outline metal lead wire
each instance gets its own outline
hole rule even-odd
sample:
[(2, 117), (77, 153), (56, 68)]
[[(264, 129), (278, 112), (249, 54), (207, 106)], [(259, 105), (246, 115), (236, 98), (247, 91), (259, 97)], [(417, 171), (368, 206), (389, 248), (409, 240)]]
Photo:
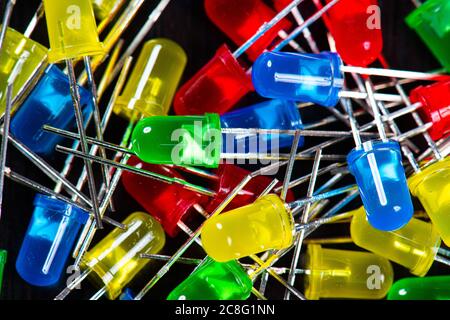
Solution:
[(81, 158), (87, 161), (92, 161), (104, 164), (118, 168), (137, 174), (157, 180), (166, 183), (175, 183), (180, 185), (189, 190), (195, 191), (203, 194), (209, 196), (214, 196), (215, 192), (203, 187), (190, 183), (185, 180), (177, 178), (172, 178), (135, 167), (124, 164), (119, 163), (108, 159), (105, 159), (88, 154), (65, 147), (58, 145), (56, 147), (57, 151), (68, 154), (72, 154), (77, 157)]
[[(80, 137), (80, 143), (83, 153), (88, 153), (88, 145), (86, 141), (86, 137), (84, 129), (83, 118), (80, 102), (80, 98), (78, 90), (78, 86), (76, 80), (72, 62), (69, 58), (66, 62), (69, 77), (70, 89), (78, 130)], [(96, 222), (98, 228), (102, 229), (103, 227), (99, 211), (99, 207), (94, 177), (92, 167), (92, 163), (87, 159), (83, 161), (87, 171), (88, 181), (88, 186), (92, 203), (93, 212)]]
[(10, 124), (12, 104), (12, 96), (13, 88), (16, 77), (20, 74), (23, 64), (30, 54), (28, 51), (24, 51), (15, 65), (7, 81), (6, 96), (6, 105), (4, 118), (0, 153), (0, 219), (2, 212), (3, 197), (4, 185), (4, 178), (6, 165), (7, 151)]
[(286, 199), (287, 194), (291, 177), (295, 161), (295, 157), (300, 139), (300, 132), (296, 132), (293, 141), (290, 154), (284, 179), (280, 197), (284, 202)]
[(4, 15), (3, 14), (2, 27), (0, 33), (0, 51), (1, 51), (7, 30), (10, 20), (10, 19), (16, 0), (9, 0), (7, 3)]
[[(275, 48), (271, 51), (275, 52), (279, 51), (286, 46), (289, 42), (290, 41), (294, 39), (307, 28), (313, 23), (316, 21), (326, 12), (332, 7), (340, 1), (341, 0), (332, 0), (326, 5), (310, 17), (303, 23), (294, 29), (294, 31), (290, 33), (288, 37), (276, 45)], [(294, 5), (297, 7), (299, 3)], [(292, 1), (291, 6), (293, 3)]]
[[(157, 273), (145, 286), (140, 292), (136, 295), (135, 300), (141, 300), (150, 289), (169, 271), (171, 267), (177, 260), (190, 246), (195, 241), (194, 239), (200, 235), (201, 229), (205, 222), (194, 232), (194, 233), (177, 251), (171, 258)], [(282, 163), (275, 163), (251, 173), (244, 177), (238, 185), (233, 189), (216, 209), (211, 213), (210, 218), (214, 217), (224, 210), (226, 207), (233, 199), (247, 184), (253, 177), (269, 172), (279, 167)]]
[[(317, 149), (310, 180), (307, 192), (307, 198), (311, 198), (313, 196), (319, 168), (321, 159), (322, 149)], [(291, 271), (297, 269), (298, 262), (300, 254), (305, 233), (302, 230), (296, 237), (294, 246), (295, 246), (293, 258), (291, 264)], [(309, 221), (309, 212), (311, 203), (307, 203), (304, 209), (301, 220), (303, 224)], [(287, 283), (292, 286), (294, 285), (296, 276), (294, 272), (289, 272), (288, 279)], [(290, 296), (289, 291), (286, 291), (284, 296), (285, 300), (289, 300)]]
[(24, 36), (28, 38), (30, 38), (30, 37), (38, 23), (41, 18), (43, 17), (44, 13), (43, 1), (41, 1), (35, 13), (29, 23), (24, 33)]
[[(243, 44), (237, 49), (233, 52), (233, 57), (237, 59), (240, 56), (249, 48), (260, 38), (270, 29), (290, 13), (290, 11), (305, 0), (294, 0), (282, 10), (273, 18), (268, 22), (264, 23), (252, 37), (251, 37)], [(288, 36), (289, 40), (285, 39), (286, 44), (295, 39)]]
[(145, 24), (140, 28), (138, 33), (134, 36), (132, 41), (119, 60), (113, 70), (109, 79), (108, 84), (115, 78), (124, 64), (128, 57), (132, 56), (135, 51), (138, 47), (141, 42), (145, 39), (148, 33), (152, 28), (170, 2), (172, 0), (161, 0), (156, 7), (151, 13), (148, 18)]
[[(82, 59), (84, 59), (84, 63), (87, 75), (88, 85), (91, 91), (91, 96), (93, 107), (93, 113), (94, 125), (96, 133), (96, 138), (102, 141), (104, 140), (103, 135), (103, 130), (100, 112), (98, 104), (97, 94), (97, 90), (91, 66), (91, 62), (90, 57), (86, 56)], [(109, 178), (108, 166), (104, 165), (101, 165), (102, 171), (103, 180), (105, 184), (108, 188), (110, 183)], [(100, 147), (99, 150), (101, 158), (106, 158), (106, 152), (104, 148)], [(111, 210), (114, 211), (114, 205), (111, 199), (110, 204)]]

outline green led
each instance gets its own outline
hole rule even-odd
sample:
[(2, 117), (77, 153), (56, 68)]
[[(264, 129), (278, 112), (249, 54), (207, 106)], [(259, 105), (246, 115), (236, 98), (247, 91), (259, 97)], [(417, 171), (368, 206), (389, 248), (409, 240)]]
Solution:
[(3, 280), (4, 266), (5, 268), (7, 257), (7, 251), (5, 250), (0, 250), (0, 294), (1, 292)]
[(429, 276), (431, 277), (415, 278), (404, 278), (394, 283), (389, 292), (387, 298), (389, 300), (450, 300), (450, 276)]
[(414, 29), (439, 61), (449, 72), (450, 70), (450, 19), (448, 18), (450, 15), (450, 1), (446, 0), (429, 0), (414, 11), (406, 18), (406, 22), (410, 28)]
[(203, 116), (154, 116), (143, 119), (138, 122), (132, 134), (132, 151), (142, 160), (149, 163), (160, 164), (169, 164), (195, 166), (201, 166), (215, 168), (219, 165), (222, 142), (220, 119), (219, 114), (206, 114)]
[(216, 262), (209, 257), (198, 266), (194, 272), (190, 275), (168, 295), (167, 300), (246, 300), (250, 295), (252, 287), (252, 282), (243, 268), (234, 260), (224, 263)]

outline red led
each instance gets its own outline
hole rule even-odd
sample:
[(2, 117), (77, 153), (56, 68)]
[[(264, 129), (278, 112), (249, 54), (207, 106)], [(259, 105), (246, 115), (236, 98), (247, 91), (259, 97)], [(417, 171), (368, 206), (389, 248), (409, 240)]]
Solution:
[[(240, 46), (253, 36), (263, 24), (270, 21), (277, 13), (260, 0), (205, 0), (204, 4), (206, 12), (211, 21), (237, 45)], [(253, 44), (246, 52), (247, 56), (253, 61), (257, 59), (259, 55), (271, 45), (278, 36), (279, 31), (284, 30), (289, 30), (292, 26), (288, 20), (282, 19)]]
[[(242, 180), (246, 176), (251, 172), (234, 165), (224, 163), (219, 166), (219, 168), (215, 170), (215, 173), (219, 178), (210, 188), (216, 192), (216, 196), (212, 199), (205, 209), (209, 213), (213, 212), (228, 195)], [(274, 176), (256, 176), (250, 180), (244, 188), (229, 204), (224, 211), (228, 211), (240, 207), (253, 203), (273, 180)], [(288, 190), (287, 198), (287, 202), (291, 202), (295, 199), (292, 192)], [(277, 187), (281, 185), (277, 183)]]
[(177, 92), (174, 99), (174, 109), (176, 114), (183, 115), (190, 115), (203, 114), (207, 112), (222, 114), (231, 109), (244, 95), (253, 90), (251, 77), (233, 56), (229, 49), (226, 45), (222, 45), (218, 50), (213, 58), (188, 81)]
[[(376, 16), (378, 8), (378, 0), (341, 0), (328, 11), (324, 20), (335, 41), (337, 51), (340, 55), (345, 63), (356, 66), (367, 66), (374, 62), (382, 52), (383, 44), (382, 32), (377, 22), (380, 17)], [(328, 3), (332, 0), (327, 0)]]
[(433, 125), (428, 131), (432, 139), (436, 141), (449, 135), (450, 133), (450, 81), (446, 81), (444, 82), (439, 82), (426, 86), (420, 86), (411, 91), (410, 98), (411, 102), (415, 103), (419, 102), (423, 105), (419, 110), (419, 112), (427, 123), (432, 121)]
[[(209, 197), (194, 192), (186, 189), (177, 184), (169, 184), (128, 172), (124, 171), (122, 174), (122, 182), (126, 190), (143, 208), (160, 222), (169, 236), (174, 237), (178, 231), (177, 223), (182, 219), (186, 220), (195, 209), (192, 207), (196, 204), (202, 204), (209, 200)], [(144, 169), (152, 172), (170, 177), (183, 178), (178, 172), (170, 168), (158, 165), (154, 165), (146, 163), (133, 156), (128, 161), (128, 165)]]
[(278, 11), (280, 11), (287, 7), (290, 3), (291, 5), (292, 0), (272, 0), (272, 4), (274, 8)]

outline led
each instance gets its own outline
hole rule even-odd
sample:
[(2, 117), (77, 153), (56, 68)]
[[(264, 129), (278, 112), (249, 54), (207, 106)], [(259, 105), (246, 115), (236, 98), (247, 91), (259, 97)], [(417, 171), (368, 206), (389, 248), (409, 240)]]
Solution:
[(131, 120), (158, 115), (167, 115), (174, 95), (180, 79), (183, 73), (187, 60), (186, 54), (180, 46), (171, 40), (159, 38), (148, 41), (144, 46), (122, 94), (118, 98), (113, 110), (117, 114)]
[(342, 62), (337, 54), (327, 52), (323, 52), (319, 54), (298, 54), (269, 52), (271, 53), (263, 53), (256, 61), (252, 69), (252, 79), (255, 89), (261, 96), (270, 98), (310, 102), (329, 107), (334, 107), (339, 101), (339, 93), (342, 89), (344, 84), (344, 76), (340, 69)]
[[(194, 206), (198, 204), (208, 203), (208, 198), (193, 191), (187, 189), (177, 184), (169, 184), (153, 179), (137, 175), (126, 171), (122, 173), (122, 183), (127, 191), (144, 209), (159, 221), (166, 232), (172, 237), (176, 236), (179, 229), (177, 225), (179, 221), (188, 219), (195, 209)], [(152, 165), (141, 161), (135, 157), (131, 157), (127, 162), (128, 165), (141, 168), (159, 174), (176, 178), (183, 178), (178, 172), (170, 168), (162, 166)]]
[(3, 114), (5, 110), (7, 81), (10, 76), (13, 69), (20, 57), (25, 52), (29, 52), (29, 56), (24, 62), (22, 69), (14, 81), (12, 98), (16, 100), (13, 107), (17, 107), (19, 100), (23, 99), (45, 69), (47, 65), (47, 59), (48, 49), (28, 38), (11, 28), (7, 28), (5, 39), (0, 55), (0, 113)]
[(389, 292), (387, 298), (389, 300), (450, 300), (450, 276), (427, 276), (429, 277), (417, 278), (404, 278), (395, 282)]
[[(266, 34), (297, 5), (303, 0), (293, 0), (290, 4), (269, 21), (260, 26), (257, 31), (236, 50), (232, 54), (226, 45), (221, 46), (212, 59), (202, 68), (186, 83), (179, 89), (175, 97), (174, 104), (174, 109), (176, 114), (202, 114), (206, 112), (215, 112), (221, 114), (231, 109), (235, 103), (239, 100), (247, 93), (253, 90), (252, 84), (249, 73), (246, 72), (243, 66), (238, 62), (238, 58), (257, 41)], [(308, 23), (312, 23), (314, 19), (309, 19)]]
[(353, 216), (350, 229), (352, 239), (356, 245), (399, 264), (409, 269), (411, 273), (417, 276), (424, 276), (430, 268), (434, 260), (441, 242), (439, 235), (432, 224), (413, 218), (402, 228), (395, 231), (391, 231), (387, 232), (376, 229), (369, 224), (365, 213), (363, 207), (353, 211)]
[[(381, 27), (376, 23), (380, 23), (381, 17), (377, 14), (379, 7), (377, 0), (360, 0), (356, 1), (350, 0), (340, 0), (337, 4), (330, 9), (324, 16), (324, 20), (335, 41), (336, 49), (342, 59), (346, 64), (358, 66), (366, 66), (374, 62), (380, 56), (383, 46), (383, 41)], [(351, 36), (349, 36), (349, 30), (351, 30)], [(331, 1), (327, 0), (327, 4)]]
[(250, 295), (253, 283), (243, 268), (235, 261), (231, 261), (223, 263), (217, 262), (207, 257), (192, 273), (169, 294), (166, 300), (246, 300)]
[[(340, 98), (368, 98), (363, 92), (364, 97), (359, 97), (356, 92), (343, 91), (344, 81), (344, 72), (354, 73), (366, 75), (423, 80), (448, 80), (448, 76), (409, 71), (348, 66), (344, 66), (340, 57), (337, 53), (329, 52), (324, 52), (316, 54), (302, 53), (278, 52), (280, 48), (276, 48), (271, 52), (266, 52), (260, 55), (252, 67), (252, 81), (257, 93), (266, 98), (281, 99), (315, 103), (327, 107), (335, 107)], [(398, 102), (398, 96), (384, 95), (374, 93), (375, 100)]]
[[(205, 0), (204, 4), (206, 12), (210, 20), (226, 34), (236, 45), (240, 46), (253, 36), (263, 24), (271, 20), (277, 14), (273, 10), (261, 1), (255, 0), (248, 0), (244, 1), (236, 0)], [(278, 35), (280, 31), (286, 30), (292, 27), (291, 23), (287, 19), (282, 19), (246, 50), (248, 57), (253, 61), (265, 50), (269, 48)], [(288, 4), (285, 5), (280, 11), (285, 8)]]
[[(251, 172), (236, 165), (226, 163), (222, 163), (214, 172), (218, 178), (212, 181), (211, 187), (215, 192), (215, 197), (210, 198), (205, 208), (207, 212), (213, 212), (223, 201), (234, 188)], [(254, 202), (262, 193), (272, 180), (269, 176), (259, 175), (260, 176), (253, 177), (245, 186), (242, 191), (237, 194), (225, 208), (227, 211), (245, 206)], [(290, 202), (294, 200), (294, 196), (291, 190), (288, 190), (286, 201)]]
[(138, 122), (132, 134), (132, 149), (137, 156), (145, 162), (163, 164), (190, 165), (199, 165), (207, 167), (217, 167), (220, 159), (221, 144), (220, 117), (216, 114), (207, 114), (204, 116), (157, 116), (146, 118)]
[(50, 49), (48, 57), (51, 64), (66, 59), (71, 59), (102, 54), (104, 53), (103, 45), (99, 42), (96, 24), (92, 7), (91, 0), (79, 0), (75, 2), (72, 0), (43, 0), (44, 5), (47, 27), (49, 33)]
[(386, 259), (373, 253), (331, 249), (324, 249), (318, 244), (308, 245), (306, 261), (306, 269), (309, 271), (305, 273), (305, 295), (308, 300), (316, 300), (320, 298), (342, 298), (365, 299), (382, 299), (387, 293), (393, 282), (394, 275), (391, 263)]
[(406, 17), (406, 22), (410, 28), (414, 29), (439, 61), (449, 72), (450, 70), (450, 22), (448, 18), (450, 11), (450, 3), (446, 0), (428, 0)]
[(0, 250), (0, 294), (1, 292), (3, 282), (3, 278), (4, 270), (6, 264), (7, 258), (7, 251), (5, 250)]
[(35, 197), (34, 204), (35, 208), (16, 261), (16, 270), (23, 279), (29, 283), (36, 286), (49, 286), (57, 283), (63, 273), (68, 258), (77, 235), (82, 225), (86, 223), (88, 216), (87, 212), (64, 202), (41, 194), (39, 194)]
[(402, 159), (399, 142), (390, 140), (386, 142), (380, 141), (370, 141), (363, 143), (361, 148), (355, 148), (348, 154), (347, 159), (349, 171), (355, 176), (361, 198), (362, 199), (369, 223), (374, 227), (380, 230), (389, 231), (397, 230), (407, 224), (414, 212), (413, 206), (404, 171), (402, 164)]
[(253, 91), (253, 87), (250, 75), (245, 70), (234, 56), (226, 45), (222, 45), (217, 51), (214, 57), (193, 76), (189, 81), (182, 85), (175, 95), (174, 102), (174, 110), (176, 114), (183, 115), (189, 115), (202, 114), (207, 111), (222, 114), (227, 111), (247, 93)]
[(134, 300), (135, 295), (134, 294), (132, 290), (128, 288), (126, 288), (121, 295), (120, 294), (119, 300), (123, 300), (128, 301)]
[[(49, 125), (66, 130), (70, 130), (74, 129), (75, 119), (70, 92), (68, 77), (55, 65), (50, 65), (46, 70), (43, 76), (17, 112), (15, 114), (11, 122), (11, 134), (23, 143), (35, 153), (48, 156), (54, 151), (55, 146), (63, 140), (60, 136), (45, 132), (42, 128), (43, 125)], [(83, 116), (86, 122), (91, 117), (93, 110), (91, 93), (79, 85), (80, 99), (83, 109)]]
[(450, 81), (445, 81), (441, 82), (437, 82), (433, 84), (425, 86), (420, 86), (411, 91), (410, 96), (411, 103), (420, 103), (421, 105), (419, 112), (427, 123), (433, 123), (428, 132), (434, 141), (444, 138), (450, 134)]
[[(271, 129), (290, 130), (303, 129), (301, 117), (296, 104), (292, 101), (280, 100), (270, 100), (232, 111), (221, 115), (221, 124), (222, 128), (252, 128)], [(293, 136), (286, 134), (271, 134), (269, 135), (255, 136), (243, 138), (238, 135), (228, 142), (226, 134), (222, 137), (227, 150), (233, 149), (227, 145), (232, 143), (234, 150), (250, 150), (260, 152), (275, 150), (285, 147), (291, 147), (293, 140)], [(302, 147), (304, 144), (304, 137), (301, 136), (297, 147)], [(256, 144), (257, 149), (253, 148)]]
[(161, 250), (165, 243), (165, 234), (160, 224), (152, 217), (148, 214), (143, 212), (135, 212), (127, 217), (122, 223), (127, 226), (126, 231), (116, 228), (85, 254), (80, 265), (81, 269), (89, 271), (89, 275), (95, 282), (105, 286), (107, 297), (112, 300), (116, 299), (129, 282), (135, 277), (137, 273), (149, 263), (150, 259), (143, 259), (139, 257), (139, 253), (157, 253)]
[(427, 214), (446, 245), (450, 245), (450, 224), (448, 220), (448, 213), (450, 209), (450, 158), (448, 157), (443, 160), (439, 161), (424, 168), (423, 170), (416, 173), (408, 179), (408, 182), (412, 195), (418, 198), (425, 209)]
[(96, 16), (101, 20), (102, 20), (108, 17), (108, 15), (124, 0), (90, 0), (92, 1), (92, 5)]
[[(79, 93), (72, 59), (79, 58), (83, 59), (87, 74), (89, 74), (88, 80), (93, 99), (94, 113), (94, 121), (97, 137), (103, 140), (103, 132), (100, 122), (100, 114), (97, 101), (96, 87), (91, 66), (90, 56), (103, 54), (105, 50), (99, 41), (95, 18), (90, 0), (79, 0), (75, 3), (71, 0), (44, 0), (43, 5), (46, 18), (48, 35), (50, 44), (49, 58), (49, 62), (54, 63), (64, 60), (66, 65), (69, 78), (70, 89), (78, 132), (80, 136), (80, 144), (82, 152), (89, 153), (84, 124)], [(92, 201), (92, 205), (93, 213), (97, 227), (102, 229), (103, 225), (100, 212), (94, 176), (91, 162), (85, 160), (84, 164), (86, 168), (90, 197)], [(107, 176), (106, 168), (104, 165), (104, 175)], [(105, 156), (103, 149), (100, 150), (104, 158)]]
[(258, 199), (252, 204), (232, 210), (209, 219), (205, 223), (202, 229), (201, 234), (202, 242), (204, 249), (210, 257), (219, 262), (225, 262), (230, 260), (237, 259), (272, 249), (283, 249), (288, 247), (293, 243), (294, 223), (292, 215), (283, 202), (277, 195), (269, 194)]

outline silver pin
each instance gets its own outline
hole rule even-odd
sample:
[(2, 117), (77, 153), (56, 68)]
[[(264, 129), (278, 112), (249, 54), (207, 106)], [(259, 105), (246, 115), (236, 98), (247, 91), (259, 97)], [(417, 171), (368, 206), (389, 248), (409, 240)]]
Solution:
[[(163, 261), (167, 261), (172, 257), (158, 254), (153, 254), (141, 253), (138, 257), (145, 259), (149, 259)], [(180, 257), (177, 261), (179, 263), (191, 265), (198, 265), (204, 260), (200, 259), (196, 259)]]
[(25, 37), (30, 38), (31, 35), (35, 29), (39, 21), (44, 15), (44, 11), (43, 2), (41, 1), (35, 13), (29, 23), (24, 33), (24, 35)]
[[(28, 51), (24, 51), (15, 65), (7, 81), (6, 98), (6, 106), (5, 113), (3, 121), (3, 127), (1, 144), (0, 155), (0, 219), (2, 212), (3, 190), (4, 186), (4, 176), (6, 164), (7, 151), (9, 132), (11, 115), (12, 101), (12, 95), (14, 83), (16, 78), (21, 71), (23, 65), (25, 61), (29, 56), (30, 53)], [(8, 7), (10, 3), (9, 1)]]
[[(360, 76), (356, 74), (352, 74), (352, 76), (357, 85), (360, 90), (366, 92), (365, 84), (363, 82)], [(394, 119), (387, 119), (386, 123), (387, 122), (392, 132), (398, 132), (398, 128), (393, 120)], [(404, 141), (408, 147), (414, 152), (418, 152), (418, 147), (413, 143), (409, 140)], [(367, 108), (367, 112), (373, 116), (373, 112), (372, 108)], [(366, 101), (367, 102), (367, 106), (371, 106), (371, 102), (368, 98)], [(367, 78), (367, 81), (369, 81), (371, 85), (373, 90), (374, 90), (373, 84)], [(401, 99), (401, 103), (403, 103), (403, 98), (400, 94), (399, 98)], [(384, 113), (381, 109), (380, 105), (379, 103), (380, 110)], [(406, 148), (404, 151), (407, 152)], [(381, 62), (382, 58), (380, 58)]]
[(70, 154), (83, 159), (87, 161), (92, 161), (111, 166), (137, 174), (147, 177), (155, 179), (165, 183), (175, 183), (181, 185), (185, 188), (189, 190), (195, 191), (208, 196), (213, 196), (215, 193), (209, 189), (190, 183), (185, 180), (177, 178), (172, 178), (135, 167), (120, 163), (83, 153), (79, 151), (73, 150), (69, 148), (57, 145), (56, 150), (63, 153)]
[(296, 132), (293, 141), (290, 154), (284, 179), (280, 197), (284, 202), (286, 199), (287, 194), (291, 177), (293, 168), (295, 162), (295, 158), (296, 152), (298, 148), (298, 144), (300, 139), (300, 132)]
[[(289, 292), (295, 295), (298, 299), (302, 300), (306, 300), (305, 296), (296, 289), (277, 274), (273, 269), (269, 268), (264, 268), (267, 272), (286, 288)], [(254, 255), (250, 257), (256, 262), (262, 266), (264, 265), (264, 262), (261, 260), (255, 255)], [(256, 272), (252, 274), (251, 273), (250, 277), (255, 278), (259, 273), (260, 272)]]
[[(148, 291), (169, 271), (171, 267), (182, 255), (190, 246), (200, 234), (202, 226), (201, 226), (194, 232), (193, 236), (188, 239), (166, 263), (135, 297), (135, 300), (141, 300)], [(274, 169), (279, 167), (281, 163), (275, 163), (249, 174), (233, 189), (216, 209), (211, 213), (210, 218), (214, 217), (224, 210), (226, 207), (233, 199), (245, 186), (253, 177), (269, 172)]]
[(98, 33), (101, 34), (115, 17), (124, 4), (125, 4), (126, 0), (116, 0), (114, 3), (114, 5), (111, 9), (108, 16), (101, 21), (98, 26)]
[(365, 85), (366, 91), (368, 95), (368, 100), (371, 107), (374, 118), (380, 137), (383, 142), (387, 142), (387, 136), (385, 130), (378, 107), (377, 103), (376, 103), (373, 90), (370, 82), (368, 79), (365, 81)]
[[(74, 201), (44, 186), (11, 170), (8, 166), (5, 169), (5, 176), (14, 181), (20, 184), (30, 188), (34, 190), (39, 193), (45, 194), (52, 197), (70, 204), (88, 212), (89, 212), (89, 208), (85, 207)], [(105, 216), (101, 219), (105, 222), (113, 226), (124, 230), (126, 226), (108, 217)]]
[[(418, 149), (413, 143), (406, 139), (407, 144), (401, 144), (401, 149), (403, 153), (408, 160), (410, 164), (415, 171), (419, 169), (418, 165), (414, 158), (414, 156), (408, 145), (413, 148)], [(377, 109), (381, 110), (381, 111), (386, 118), (390, 128), (394, 134), (395, 134), (398, 138), (401, 134), (400, 130), (389, 114), (383, 103), (379, 102), (377, 104)], [(369, 80), (366, 80), (366, 87), (368, 86), (373, 87)], [(403, 101), (404, 99), (404, 92), (399, 91)], [(371, 105), (374, 101), (370, 101)]]
[(56, 193), (52, 190), (36, 182), (17, 173), (13, 171), (8, 167), (5, 167), (4, 172), (5, 176), (14, 181), (22, 185), (30, 188), (36, 191), (50, 196), (62, 201), (66, 202), (70, 204), (86, 211), (90, 211), (87, 207), (75, 202), (68, 198), (58, 193)]
[[(301, 53), (305, 53), (305, 50), (294, 40), (292, 40), (288, 43), (291, 48), (297, 52)], [(288, 37), (288, 33), (286, 31), (282, 30), (281, 29), (278, 33), (279, 38), (280, 38), (283, 40), (287, 38)]]
[(0, 33), (0, 51), (1, 51), (5, 37), (6, 33), (10, 20), (10, 19), (16, 0), (8, 0), (5, 11), (4, 16), (3, 14), (2, 27)]
[[(306, 40), (308, 44), (308, 45), (313, 53), (318, 53), (320, 52), (316, 43), (309, 29), (310, 28), (305, 28), (303, 32), (303, 35)], [(305, 22), (300, 12), (296, 6), (291, 12), (294, 18), (299, 26), (303, 24)]]
[[(103, 41), (104, 48), (106, 52), (109, 52), (117, 42), (123, 33), (130, 24), (136, 15), (143, 4), (145, 0), (131, 0), (125, 9)], [(87, 79), (89, 82), (89, 73), (93, 74), (97, 69), (106, 59), (109, 55), (100, 55), (93, 58), (92, 62), (89, 63), (89, 67), (91, 70), (86, 69), (83, 73), (79, 76), (78, 81), (81, 85), (84, 85)], [(86, 66), (86, 59), (85, 64)]]
[[(297, 267), (300, 254), (304, 237), (304, 232), (302, 231), (297, 234), (294, 244), (295, 248), (294, 251), (294, 255), (291, 264), (291, 271), (288, 276), (288, 284), (293, 286), (296, 278), (295, 272), (292, 272), (293, 269), (294, 271)], [(315, 158), (307, 192), (307, 198), (311, 198), (313, 196), (319, 168), (321, 159), (322, 149), (317, 149)], [(302, 223), (308, 222), (309, 218), (309, 213), (311, 202), (305, 205), (301, 219)], [(284, 296), (285, 300), (289, 300), (290, 296), (290, 292), (286, 291)]]
[[(109, 101), (102, 120), (102, 129), (104, 134), (106, 127), (109, 122), (110, 117), (112, 113), (113, 107), (125, 83), (127, 75), (129, 71), (132, 61), (132, 57), (127, 59), (127, 60), (122, 70), (113, 92)], [(70, 154), (66, 159), (64, 166), (62, 170), (62, 175), (66, 176), (70, 172), (72, 165), (73, 161), (75, 157)], [(86, 174), (88, 173), (84, 167), (79, 180), (79, 185), (82, 186), (87, 177)], [(75, 140), (72, 149), (77, 150), (79, 146), (79, 140)], [(95, 155), (99, 147), (93, 146), (90, 153), (93, 155)], [(59, 192), (62, 186), (59, 182), (55, 187), (55, 191)]]
[[(91, 91), (91, 99), (93, 106), (93, 113), (94, 125), (96, 132), (96, 136), (98, 140), (104, 141), (103, 137), (104, 127), (101, 122), (101, 117), (98, 104), (97, 90), (91, 65), (90, 57), (86, 56), (83, 57), (85, 69), (87, 73), (88, 85)], [(109, 178), (108, 166), (102, 164), (102, 169), (103, 181), (108, 189), (110, 183)], [(102, 158), (106, 158), (106, 152), (104, 148), (100, 147), (99, 150), (100, 155)], [(114, 205), (111, 199), (110, 206), (112, 211), (114, 211)], [(90, 170), (88, 168), (87, 172)]]
[[(275, 134), (285, 134), (294, 135), (297, 131), (303, 136), (326, 137), (344, 137), (351, 136), (351, 133), (344, 131), (323, 131), (301, 130), (288, 130), (266, 129), (256, 129), (246, 128), (248, 129), (235, 128), (231, 129), (227, 128), (222, 128), (222, 133), (235, 135), (238, 134), (242, 135)], [(271, 154), (253, 153), (221, 153), (221, 159), (253, 159), (280, 160), (289, 159), (289, 155), (272, 153)], [(95, 144), (115, 151), (134, 155), (134, 152), (130, 149), (89, 137), (86, 137), (86, 141), (91, 144)], [(116, 164), (109, 160), (91, 156), (58, 145), (57, 150), (63, 152), (76, 154), (77, 156), (113, 166)], [(68, 131), (48, 126), (44, 126), (43, 129), (50, 132), (72, 139), (79, 139), (79, 135)], [(322, 160), (343, 160), (346, 156), (338, 155), (323, 155)], [(303, 156), (304, 152), (296, 155), (296, 160), (308, 160), (312, 158), (308, 156)], [(377, 137), (378, 135), (374, 133), (362, 132), (359, 135), (367, 137)]]
[(89, 198), (79, 191), (75, 186), (56, 170), (52, 167), (44, 160), (40, 157), (34, 153), (23, 144), (19, 141), (9, 135), (8, 138), (12, 145), (20, 152), (26, 157), (34, 164), (45, 174), (51, 179), (55, 182), (61, 182), (63, 187), (72, 195), (76, 195), (85, 203), (91, 207), (91, 202)]
[(172, 0), (161, 0), (153, 11), (152, 11), (144, 25), (140, 28), (138, 33), (134, 37), (131, 43), (125, 51), (124, 53), (118, 61), (116, 65), (111, 74), (109, 82), (110, 82), (117, 76), (128, 57), (132, 56), (139, 45), (146, 37), (148, 33), (152, 28), (170, 2)]
[[(294, 39), (307, 28), (316, 21), (326, 12), (332, 7), (340, 1), (338, 0), (332, 0), (306, 20), (306, 21), (294, 29), (294, 31), (290, 33), (288, 37), (276, 45), (272, 51), (275, 52), (279, 51), (283, 48), (293, 39)], [(291, 10), (294, 6), (296, 7), (301, 3), (297, 3), (293, 6), (291, 6), (295, 3), (291, 3), (291, 5), (283, 10), (283, 11), (287, 9)], [(234, 57), (240, 56), (236, 54), (236, 50), (235, 52)], [(247, 49), (246, 47), (244, 51)]]
[[(77, 243), (74, 250), (73, 255), (75, 258), (74, 266), (78, 267), (84, 255), (93, 239), (96, 229), (97, 231), (96, 225), (94, 220), (91, 216), (84, 227)], [(104, 197), (100, 206), (100, 215), (104, 216), (105, 213), (111, 198), (119, 181), (121, 176), (122, 170), (118, 169), (114, 174), (111, 180), (111, 184)], [(129, 157), (126, 155), (121, 159), (121, 163), (126, 163)], [(130, 138), (126, 131), (124, 139)]]
[[(86, 138), (80, 101), (80, 98), (78, 90), (78, 85), (76, 81), (73, 65), (71, 60), (66, 60), (66, 64), (68, 69), (70, 88), (78, 130), (80, 137), (80, 143), (83, 153), (88, 153), (88, 145), (86, 141)], [(94, 177), (92, 167), (92, 163), (87, 160), (83, 161), (87, 171), (88, 180), (88, 184), (93, 211), (96, 222), (98, 228), (102, 229), (103, 227), (99, 211), (99, 207)]]
[[(409, 109), (409, 108), (413, 109), (415, 107), (420, 108), (422, 104), (418, 103), (412, 105), (410, 100), (403, 88), (396, 78), (392, 78), (392, 80), (395, 85), (396, 90), (398, 91), (401, 97), (407, 108), (404, 109)], [(439, 160), (443, 158), (439, 151), (435, 143), (429, 134), (426, 131), (423, 135), (428, 145), (432, 150), (436, 159)], [(424, 124), (418, 113), (412, 110), (411, 114), (414, 120), (418, 126), (423, 126)], [(416, 167), (415, 169), (413, 165), (414, 170), (417, 172)], [(386, 63), (383, 57), (383, 62)]]

